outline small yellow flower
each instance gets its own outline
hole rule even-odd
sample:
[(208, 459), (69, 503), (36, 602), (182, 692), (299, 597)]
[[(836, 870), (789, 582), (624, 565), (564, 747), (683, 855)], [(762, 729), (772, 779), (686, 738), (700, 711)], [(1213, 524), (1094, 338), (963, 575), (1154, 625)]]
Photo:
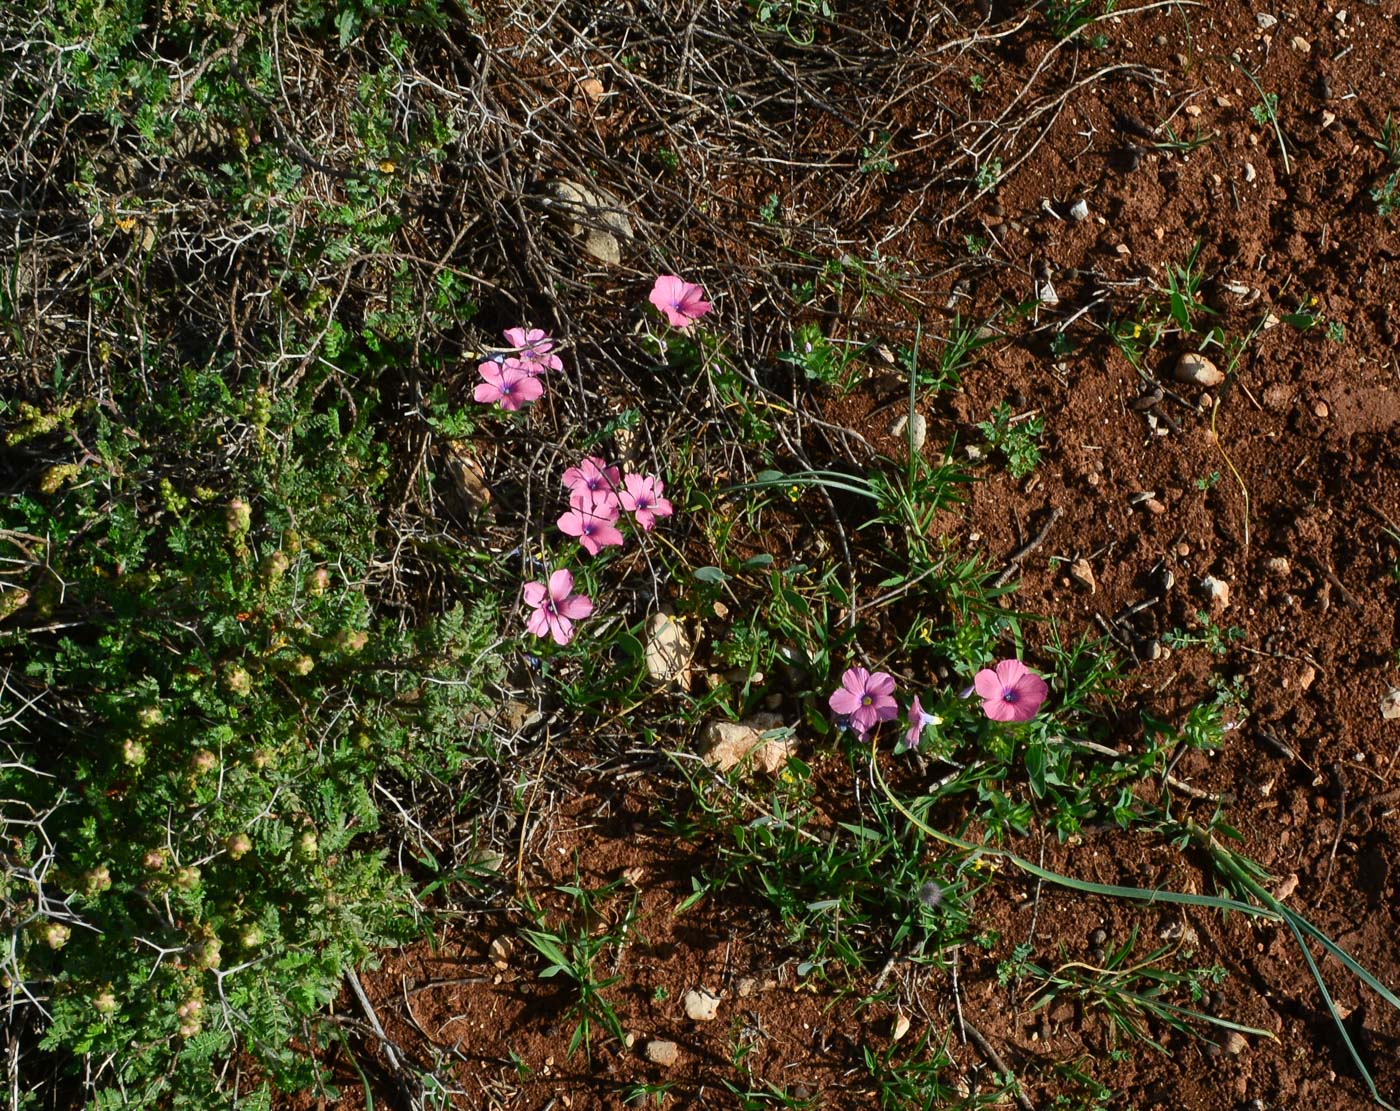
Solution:
[(396, 166), (394, 162), (389, 160), (381, 160), (378, 165), (380, 172), (387, 174), (392, 174), (396, 171)]

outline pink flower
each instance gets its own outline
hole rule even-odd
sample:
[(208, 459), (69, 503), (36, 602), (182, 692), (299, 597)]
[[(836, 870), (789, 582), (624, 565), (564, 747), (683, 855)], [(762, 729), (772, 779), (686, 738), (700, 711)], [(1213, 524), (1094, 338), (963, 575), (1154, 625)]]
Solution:
[(586, 491), (572, 498), (570, 511), (558, 519), (558, 527), (567, 535), (578, 537), (585, 550), (596, 556), (603, 546), (620, 546), (624, 543), (622, 535), (615, 525), (618, 513), (615, 495), (608, 494), (607, 500), (591, 497)]
[(638, 525), (645, 531), (650, 531), (654, 526), (656, 517), (669, 517), (673, 511), (671, 503), (662, 496), (664, 485), (658, 477), (629, 474), (624, 479), (626, 489), (619, 495), (622, 508), (635, 514)]
[(571, 491), (571, 502), (582, 495), (606, 500), (610, 498), (616, 507), (617, 501), (615, 492), (621, 481), (619, 467), (606, 465), (604, 460), (598, 457), (586, 457), (577, 466), (566, 469), (563, 475), (563, 483)]
[(498, 402), (501, 408), (512, 411), (519, 410), (523, 404), (536, 400), (543, 395), (543, 385), (525, 371), (518, 359), (508, 357), (502, 365), (489, 360), (479, 365), (478, 371), (484, 382), (475, 388), (474, 395), (475, 400), (482, 403)]
[(524, 584), (523, 597), (526, 604), (535, 608), (526, 623), (527, 629), (537, 636), (551, 635), (560, 646), (567, 645), (573, 637), (573, 621), (589, 616), (593, 611), (593, 602), (585, 595), (572, 593), (573, 577), (568, 570), (557, 570), (550, 575), (547, 584), (536, 582)]
[(517, 355), (526, 373), (532, 376), (550, 370), (559, 371), (563, 369), (562, 360), (556, 355), (550, 353), (554, 346), (554, 341), (543, 329), (508, 328), (503, 333), (508, 344), (517, 349)]
[(983, 702), (983, 710), (991, 720), (1003, 722), (1025, 722), (1034, 717), (1048, 694), (1048, 685), (1039, 675), (1028, 670), (1019, 660), (1009, 659), (998, 662), (994, 669), (983, 669), (974, 677), (974, 689)]
[(905, 736), (905, 749), (912, 749), (919, 746), (924, 731), (928, 726), (942, 724), (941, 716), (924, 711), (921, 705), (920, 698), (916, 695), (913, 699), (909, 710), (908, 719), (910, 724)]
[(703, 288), (673, 275), (662, 275), (657, 277), (649, 298), (650, 302), (665, 315), (670, 324), (679, 329), (686, 329), (700, 317), (709, 312), (712, 306), (705, 298)]
[(877, 723), (894, 719), (898, 714), (898, 708), (893, 696), (895, 682), (892, 676), (883, 672), (871, 673), (864, 668), (856, 667), (847, 670), (842, 677), (842, 686), (829, 697), (829, 705), (836, 714), (848, 717), (851, 726), (862, 740)]

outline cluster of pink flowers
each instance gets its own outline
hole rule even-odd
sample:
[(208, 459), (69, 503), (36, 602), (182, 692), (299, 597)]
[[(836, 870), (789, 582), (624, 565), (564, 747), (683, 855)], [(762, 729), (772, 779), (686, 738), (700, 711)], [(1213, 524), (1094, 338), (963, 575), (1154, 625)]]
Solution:
[[(546, 331), (536, 328), (517, 327), (504, 330), (503, 334), (511, 350), (498, 352), (480, 363), (477, 371), (483, 381), (475, 388), (473, 396), (479, 403), (496, 404), (506, 411), (518, 411), (526, 404), (537, 400), (545, 394), (541, 376), (550, 371), (561, 371), (564, 363), (554, 352), (555, 342)], [(649, 300), (666, 318), (671, 325), (681, 330), (687, 329), (713, 308), (700, 286), (668, 274), (656, 278)]]
[(554, 340), (540, 328), (509, 328), (503, 334), (514, 353), (499, 352), (478, 365), (478, 372), (483, 380), (475, 389), (473, 397), (479, 402), (499, 404), (502, 409), (516, 412), (525, 404), (539, 399), (545, 390), (540, 378), (546, 372), (563, 370), (562, 360), (553, 352)]
[[(658, 517), (671, 517), (674, 508), (663, 495), (664, 483), (654, 475), (622, 474), (617, 466), (607, 464), (603, 459), (590, 456), (565, 471), (562, 479), (570, 494), (570, 509), (557, 520), (561, 532), (577, 538), (589, 555), (596, 555), (605, 547), (623, 545), (623, 536), (617, 525), (622, 511), (630, 512), (643, 532), (652, 530)], [(555, 570), (546, 581), (525, 584), (523, 599), (534, 611), (527, 617), (526, 628), (539, 637), (550, 635), (561, 646), (569, 643), (573, 635), (573, 622), (593, 613), (593, 602), (587, 595), (573, 592), (574, 578), (568, 570)]]
[[(664, 496), (664, 483), (657, 475), (621, 474), (620, 468), (592, 455), (564, 472), (563, 481), (569, 492), (569, 510), (557, 520), (561, 531), (576, 538), (588, 553), (595, 556), (605, 547), (623, 545), (624, 539), (618, 525), (622, 512), (631, 513), (638, 528), (651, 532), (658, 518), (671, 517), (674, 508)], [(475, 400), (513, 411), (543, 396), (542, 374), (562, 370), (562, 360), (553, 352), (554, 340), (541, 329), (512, 328), (503, 332), (512, 352), (501, 352), (481, 363), (477, 370), (483, 380), (474, 391)], [(574, 592), (574, 577), (568, 570), (557, 569), (545, 581), (526, 583), (522, 599), (532, 611), (526, 618), (526, 630), (539, 637), (550, 636), (558, 645), (568, 645), (574, 634), (574, 622), (593, 614), (595, 604), (586, 594)], [(712, 309), (701, 287), (673, 275), (658, 276), (649, 299), (673, 327), (684, 330)]]
[(586, 457), (580, 464), (565, 471), (562, 479), (570, 494), (570, 510), (558, 519), (559, 527), (565, 534), (576, 537), (589, 555), (597, 555), (604, 546), (622, 546), (623, 537), (616, 525), (622, 511), (631, 512), (642, 531), (654, 529), (656, 518), (672, 516), (672, 504), (663, 496), (664, 484), (657, 476), (630, 473), (623, 477), (618, 467), (608, 465), (599, 457)]
[[(982, 710), (989, 719), (1000, 722), (1027, 722), (1035, 716), (1048, 694), (1048, 683), (1018, 660), (1007, 659), (977, 673), (972, 687), (963, 693), (965, 697), (975, 691), (982, 700)], [(846, 719), (859, 738), (865, 739), (876, 726), (899, 717), (899, 707), (894, 697), (895, 679), (887, 673), (855, 667), (843, 673), (841, 686), (829, 697), (829, 705), (834, 713)], [(918, 746), (927, 728), (941, 724), (942, 718), (923, 709), (919, 697), (915, 696), (910, 706), (903, 748), (910, 749)]]

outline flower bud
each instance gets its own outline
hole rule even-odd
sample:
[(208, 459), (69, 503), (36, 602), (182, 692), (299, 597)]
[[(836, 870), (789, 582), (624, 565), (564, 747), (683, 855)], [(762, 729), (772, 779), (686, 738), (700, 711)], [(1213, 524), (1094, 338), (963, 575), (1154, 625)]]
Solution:
[(175, 876), (175, 886), (186, 892), (192, 891), (198, 886), (201, 876), (200, 868), (189, 866), (178, 869)]
[(147, 755), (145, 746), (142, 742), (128, 737), (123, 743), (123, 761), (134, 767), (138, 767), (144, 763)]
[(145, 853), (143, 859), (143, 865), (148, 871), (157, 872), (165, 870), (167, 862), (167, 851), (163, 848), (154, 848)]
[(243, 499), (235, 497), (228, 504), (225, 517), (227, 533), (231, 536), (237, 537), (245, 535), (251, 527), (251, 508)]
[(176, 1009), (176, 1014), (179, 1021), (179, 1030), (180, 1036), (188, 1038), (198, 1034), (201, 1028), (201, 1014), (204, 1006), (202, 1000), (197, 996), (191, 996)]
[(201, 749), (194, 754), (191, 760), (191, 770), (197, 776), (206, 774), (217, 768), (218, 758), (213, 752), (207, 749)]
[(368, 644), (368, 633), (362, 630), (340, 629), (335, 636), (335, 644), (339, 649), (348, 654), (358, 653)]
[(297, 852), (303, 859), (312, 860), (318, 855), (319, 843), (315, 831), (308, 829), (301, 834), (297, 844)]
[(210, 970), (219, 968), (221, 959), (221, 945), (218, 939), (214, 937), (208, 937), (196, 944), (193, 951), (193, 963), (196, 968)]
[(278, 582), (290, 567), (290, 560), (286, 553), (280, 549), (271, 553), (264, 558), (261, 565), (261, 570), (264, 578), (269, 584)]
[(325, 567), (318, 567), (308, 576), (308, 591), (313, 595), (323, 595), (329, 586), (332, 579), (329, 572)]
[(246, 669), (236, 664), (230, 664), (223, 669), (223, 683), (226, 690), (230, 693), (240, 697), (247, 696), (252, 690), (252, 678)]
[(264, 933), (258, 925), (250, 925), (243, 928), (240, 932), (239, 938), (240, 946), (245, 949), (253, 949), (261, 945), (264, 940)]
[(251, 851), (252, 847), (251, 839), (247, 833), (240, 832), (230, 836), (225, 842), (227, 850), (233, 859), (239, 859)]
[(118, 1002), (109, 985), (102, 988), (92, 999), (93, 1009), (99, 1014), (105, 1016), (114, 1013), (118, 1007)]
[(60, 923), (48, 923), (41, 926), (39, 932), (40, 940), (51, 949), (56, 950), (62, 949), (71, 935), (70, 928)]
[(84, 894), (91, 898), (97, 896), (111, 887), (111, 880), (109, 868), (104, 865), (93, 868), (84, 873), (82, 880)]
[(137, 712), (137, 718), (142, 727), (149, 729), (164, 723), (164, 716), (159, 704), (151, 704), (141, 707)]

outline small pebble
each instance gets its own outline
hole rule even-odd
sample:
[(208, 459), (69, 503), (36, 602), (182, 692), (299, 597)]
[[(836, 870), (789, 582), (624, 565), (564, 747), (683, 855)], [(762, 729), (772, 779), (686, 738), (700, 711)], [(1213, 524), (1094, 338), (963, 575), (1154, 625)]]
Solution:
[(1244, 179), (1246, 183), (1251, 183), (1256, 180), (1257, 172), (1253, 164), (1247, 161), (1244, 165)]
[(1228, 583), (1208, 575), (1202, 579), (1201, 586), (1213, 613), (1217, 613), (1229, 607), (1230, 603), (1230, 588)]
[(1268, 13), (1261, 12), (1256, 14), (1256, 18), (1259, 26), (1262, 30), (1268, 30), (1274, 27), (1278, 22), (1276, 17)]
[(1312, 405), (1312, 411), (1315, 416), (1320, 419), (1324, 419), (1329, 416), (1330, 410), (1326, 402), (1320, 399)]
[(1071, 206), (1069, 210), (1069, 214), (1072, 219), (1076, 221), (1082, 221), (1088, 218), (1089, 212), (1087, 201), (1081, 198), (1075, 201)]
[(1232, 1056), (1237, 1056), (1241, 1054), (1248, 1044), (1243, 1035), (1236, 1031), (1228, 1031), (1225, 1037), (1223, 1047), (1226, 1054)]
[(1271, 575), (1278, 578), (1287, 578), (1291, 572), (1291, 562), (1285, 557), (1273, 557), (1265, 561), (1265, 570)]
[(1091, 566), (1086, 559), (1081, 558), (1074, 561), (1069, 567), (1068, 572), (1070, 579), (1078, 586), (1092, 594), (1096, 591), (1096, 580)]
[(1290, 41), (1290, 45), (1293, 49), (1305, 54), (1309, 54), (1312, 48), (1310, 43), (1301, 36), (1294, 36)]
[(1188, 352), (1180, 357), (1175, 367), (1173, 376), (1179, 382), (1206, 387), (1214, 387), (1224, 381), (1225, 376), (1212, 361), (1200, 354)]
[(649, 1062), (666, 1067), (673, 1066), (678, 1059), (678, 1045), (672, 1041), (658, 1040), (647, 1041), (644, 1050), (644, 1055)]
[(891, 1031), (891, 1040), (896, 1043), (903, 1038), (909, 1031), (911, 1023), (909, 1018), (902, 1012), (898, 1012), (893, 1021)]

